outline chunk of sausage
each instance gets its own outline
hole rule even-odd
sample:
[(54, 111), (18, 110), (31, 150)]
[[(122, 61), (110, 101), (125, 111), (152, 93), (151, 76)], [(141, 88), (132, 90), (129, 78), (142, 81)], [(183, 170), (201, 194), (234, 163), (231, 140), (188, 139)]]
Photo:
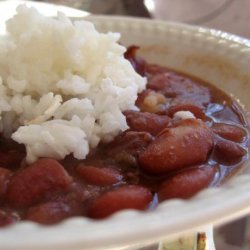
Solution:
[(127, 123), (131, 130), (136, 131), (143, 131), (148, 132), (153, 135), (156, 135), (171, 124), (171, 120), (168, 116), (164, 115), (159, 115), (151, 113), (145, 112), (141, 112), (129, 110), (124, 112), (124, 113), (126, 117)]
[(3, 201), (6, 194), (7, 187), (11, 176), (12, 174), (10, 170), (3, 168), (0, 167), (0, 202)]
[(136, 101), (136, 105), (139, 107), (140, 111), (145, 112), (164, 114), (165, 114), (166, 105), (167, 107), (169, 104), (167, 99), (162, 93), (154, 91), (149, 89), (145, 89), (145, 90), (140, 93), (139, 93), (138, 97)]
[(242, 128), (231, 124), (219, 123), (214, 123), (212, 127), (213, 132), (226, 139), (229, 140), (236, 142), (242, 142), (244, 138), (246, 135), (246, 131)]
[(114, 190), (109, 191), (96, 198), (90, 206), (87, 213), (89, 217), (97, 219), (103, 218), (108, 216), (120, 210), (127, 209), (133, 209), (142, 210), (146, 209), (149, 204), (152, 200), (152, 195), (150, 191), (146, 188), (141, 186), (133, 185), (126, 185), (128, 186), (123, 186)]
[(241, 146), (237, 143), (217, 137), (216, 139), (216, 143), (214, 151), (215, 156), (217, 161), (221, 163), (225, 163), (229, 164), (231, 163), (235, 163), (241, 160), (241, 158), (245, 155), (247, 151)]
[(47, 196), (54, 193), (65, 190), (68, 188), (72, 181), (72, 179), (65, 170), (61, 164), (55, 160), (51, 159), (39, 159), (38, 161), (27, 167), (19, 172), (11, 178), (8, 188), (6, 197), (9, 204), (16, 208), (23, 208), (34, 204), (42, 200)]
[(187, 119), (185, 120), (181, 120), (176, 127), (166, 129), (162, 131), (159, 135), (139, 156), (139, 162), (141, 167), (145, 170), (152, 173), (158, 174), (165, 173), (169, 171), (178, 169), (183, 168), (190, 165), (198, 164), (204, 162), (207, 158), (208, 153), (209, 153), (213, 146), (213, 136), (211, 130), (207, 127), (205, 123), (200, 120), (194, 119)]
[(213, 179), (216, 172), (216, 168), (208, 165), (204, 165), (204, 166), (186, 169), (176, 174), (163, 182), (159, 189), (158, 196), (160, 202), (167, 199), (176, 198), (181, 198), (186, 199), (191, 197), (203, 189), (209, 186)]
[(119, 182), (123, 179), (123, 175), (117, 170), (113, 168), (99, 167), (89, 166), (85, 166), (81, 165), (77, 167), (77, 172), (80, 177), (85, 181), (90, 184), (98, 185), (100, 186), (111, 185)]
[(71, 216), (75, 215), (69, 205), (62, 202), (46, 202), (48, 203), (43, 203), (29, 208), (26, 215), (24, 219), (27, 220), (33, 221), (38, 223), (50, 225), (48, 224), (54, 224), (59, 222)]

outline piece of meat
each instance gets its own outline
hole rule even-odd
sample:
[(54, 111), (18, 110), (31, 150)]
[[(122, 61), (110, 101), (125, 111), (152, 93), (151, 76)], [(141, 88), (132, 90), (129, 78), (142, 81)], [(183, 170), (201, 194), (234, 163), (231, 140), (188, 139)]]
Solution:
[(166, 109), (169, 105), (169, 101), (162, 93), (154, 91), (155, 90), (146, 89), (140, 93), (139, 94), (136, 101), (136, 104), (139, 108), (141, 112), (147, 112), (160, 114), (164, 114), (166, 113), (165, 111)]

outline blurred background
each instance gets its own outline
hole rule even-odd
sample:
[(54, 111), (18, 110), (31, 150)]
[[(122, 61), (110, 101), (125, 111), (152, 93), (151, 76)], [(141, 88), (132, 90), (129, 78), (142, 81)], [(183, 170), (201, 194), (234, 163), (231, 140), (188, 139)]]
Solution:
[(140, 16), (164, 20), (178, 21), (198, 25), (219, 29), (245, 37), (250, 38), (250, 0), (55, 0), (45, 2), (52, 2), (86, 10), (92, 13), (99, 14)]
[[(180, 22), (222, 30), (231, 33), (250, 39), (250, 0), (53, 0), (49, 1), (39, 1), (41, 2), (45, 2), (63, 5), (87, 11), (93, 14), (120, 15), (132, 16)], [(214, 230), (216, 250), (250, 250), (250, 218), (243, 218), (236, 221), (229, 223)]]

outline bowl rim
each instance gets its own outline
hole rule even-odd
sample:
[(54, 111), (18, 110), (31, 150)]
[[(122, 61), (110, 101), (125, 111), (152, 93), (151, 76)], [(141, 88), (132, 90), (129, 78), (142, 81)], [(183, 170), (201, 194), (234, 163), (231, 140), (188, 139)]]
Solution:
[[(54, 245), (54, 249), (80, 249), (82, 246), (85, 249), (98, 249), (128, 245), (157, 241), (167, 236), (170, 238), (185, 232), (196, 229), (210, 223), (217, 225), (224, 222), (243, 216), (250, 212), (250, 175), (242, 175), (232, 179), (222, 187), (207, 189), (201, 192), (189, 201), (185, 201), (176, 199), (161, 203), (155, 211), (143, 212), (128, 210), (117, 213), (105, 220), (101, 221), (95, 221), (84, 218), (73, 218), (66, 220), (59, 224), (52, 226), (41, 226), (31, 222), (22, 222), (0, 230), (0, 249), (32, 249), (38, 246), (40, 250)], [(187, 30), (192, 34), (201, 34), (203, 38), (213, 37), (216, 44), (222, 40), (227, 42), (228, 46), (234, 46), (235, 51), (244, 57), (248, 59), (250, 55), (250, 41), (235, 35), (217, 30), (184, 24), (172, 22), (116, 16), (111, 16), (91, 15), (83, 19), (115, 25), (118, 27), (123, 27), (127, 25), (131, 28), (136, 25), (153, 28), (159, 27), (163, 30), (170, 27), (183, 35)], [(186, 211), (194, 216), (186, 217)], [(220, 201), (220, 197), (224, 198), (222, 207)], [(202, 204), (204, 206), (202, 211), (198, 209)], [(232, 199), (233, 194), (237, 196)], [(82, 20), (77, 18), (72, 20)], [(213, 207), (208, 205), (213, 203)]]

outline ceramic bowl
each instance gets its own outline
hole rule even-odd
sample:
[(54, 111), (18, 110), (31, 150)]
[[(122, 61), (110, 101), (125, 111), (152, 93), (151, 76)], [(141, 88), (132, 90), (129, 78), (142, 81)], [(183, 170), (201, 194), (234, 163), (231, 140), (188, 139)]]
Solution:
[[(169, 239), (209, 224), (218, 224), (247, 214), (250, 210), (250, 177), (247, 173), (248, 162), (242, 167), (243, 173), (233, 176), (219, 188), (212, 188), (204, 190), (189, 201), (172, 200), (161, 203), (155, 211), (147, 212), (140, 212), (129, 210), (120, 212), (107, 219), (100, 221), (94, 221), (84, 218), (75, 218), (69, 219), (57, 225), (47, 227), (28, 222), (23, 222), (1, 230), (0, 235), (0, 249), (8, 250), (13, 249), (25, 250), (44, 249), (62, 250), (99, 249), (124, 249), (155, 242), (165, 238)], [(246, 111), (250, 110), (250, 72), (249, 68), (250, 58), (250, 42), (245, 39), (220, 31), (172, 23), (148, 20), (119, 17), (95, 16), (89, 16), (88, 19), (94, 22), (100, 31), (113, 31), (121, 33), (121, 43), (125, 45), (139, 45), (141, 48), (140, 52), (148, 61), (163, 65), (202, 79), (222, 89), (239, 101)]]

